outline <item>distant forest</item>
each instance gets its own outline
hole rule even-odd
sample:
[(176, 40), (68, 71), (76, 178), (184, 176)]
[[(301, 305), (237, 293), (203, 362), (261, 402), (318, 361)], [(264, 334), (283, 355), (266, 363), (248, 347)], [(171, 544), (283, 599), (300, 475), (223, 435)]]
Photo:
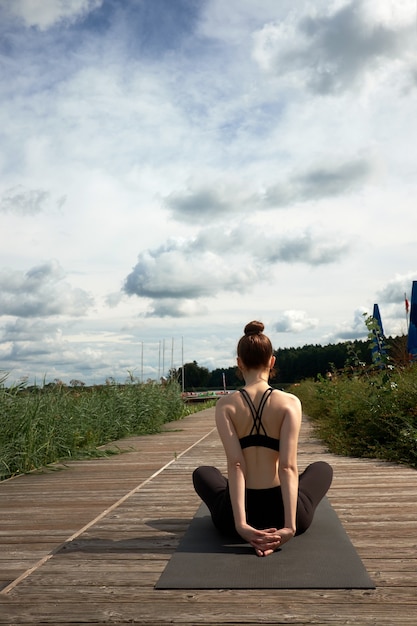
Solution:
[[(369, 340), (361, 341), (356, 339), (355, 341), (324, 345), (307, 345), (295, 348), (281, 348), (275, 351), (276, 363), (275, 368), (276, 374), (270, 383), (276, 386), (296, 383), (308, 378), (316, 379), (319, 375), (326, 376), (327, 372), (334, 372), (357, 364), (361, 362), (369, 366), (372, 362), (371, 349)], [(190, 391), (201, 389), (222, 389), (225, 381), (226, 388), (232, 389), (242, 385), (242, 380), (238, 376), (238, 367), (220, 368), (210, 371), (204, 367), (200, 367), (197, 362), (184, 364), (185, 376), (185, 390)], [(397, 363), (405, 363), (407, 359), (406, 348), (407, 336), (400, 336), (386, 339), (386, 346), (391, 359)], [(173, 371), (169, 374), (182, 384), (182, 368)]]

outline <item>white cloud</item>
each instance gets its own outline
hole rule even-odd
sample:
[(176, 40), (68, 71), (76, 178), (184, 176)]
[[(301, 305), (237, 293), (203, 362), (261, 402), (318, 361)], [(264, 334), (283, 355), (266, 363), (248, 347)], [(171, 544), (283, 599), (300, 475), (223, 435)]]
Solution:
[(288, 77), (298, 89), (306, 85), (312, 91), (319, 94), (330, 94), (339, 93), (351, 88), (360, 88), (369, 73), (382, 70), (384, 75), (391, 70), (398, 72), (398, 59), (410, 60), (414, 46), (415, 21), (410, 10), (410, 3), (403, 3), (402, 7), (395, 10), (391, 1), (390, 8), (397, 18), (393, 22), (386, 18), (391, 11), (371, 11), (368, 1), (364, 0), (359, 2), (348, 2), (339, 7), (334, 6), (325, 11), (307, 12), (302, 15), (293, 13), (291, 20), (266, 24), (254, 36), (253, 56), (263, 70), (280, 77)]
[(44, 208), (45, 204), (49, 199), (49, 191), (39, 189), (25, 190), (20, 186), (6, 190), (6, 191), (0, 199), (0, 212), (7, 212), (24, 215), (33, 215), (41, 212)]
[(409, 26), (416, 18), (416, 8), (414, 0), (387, 0), (383, 3), (378, 0), (362, 0), (360, 4), (360, 10), (365, 20), (380, 24), (386, 27), (396, 29)]
[(28, 27), (36, 26), (43, 30), (47, 29), (61, 21), (74, 21), (103, 4), (103, 0), (13, 0), (8, 7), (9, 11), (17, 17), (21, 18)]
[(311, 202), (319, 199), (346, 194), (361, 188), (371, 179), (376, 169), (371, 158), (358, 157), (347, 161), (331, 160), (321, 163), (317, 162), (291, 176), (282, 177), (281, 182), (265, 182), (263, 188), (250, 182), (233, 179), (230, 175), (226, 177), (218, 172), (207, 181), (207, 173), (205, 182), (193, 181), (185, 190), (173, 192), (163, 200), (166, 208), (172, 212), (173, 217), (181, 221), (206, 224), (208, 219), (227, 222), (236, 215), (245, 216), (262, 209), (287, 208), (297, 202)]
[[(213, 228), (202, 229), (194, 239), (178, 241), (173, 240), (156, 249), (143, 251), (139, 254), (138, 261), (124, 282), (124, 292), (130, 296), (134, 295), (153, 300), (151, 315), (179, 317), (201, 313), (206, 309), (197, 304), (194, 300), (217, 297), (229, 292), (252, 292), (257, 283), (266, 283), (263, 273), (264, 265), (303, 263), (314, 267), (338, 262), (348, 252), (348, 245), (308, 233), (302, 233), (291, 236), (266, 234), (249, 224), (242, 224), (239, 228), (217, 230)], [(113, 295), (108, 304), (116, 303)], [(191, 299), (195, 305), (190, 306)]]
[(318, 325), (318, 320), (308, 316), (307, 312), (299, 310), (288, 310), (280, 313), (277, 317), (274, 326), (274, 330), (279, 333), (299, 333), (307, 330), (316, 328)]
[(410, 301), (411, 293), (411, 289), (413, 280), (417, 280), (417, 268), (416, 270), (403, 275), (398, 275), (393, 278), (382, 288), (378, 291), (376, 295), (379, 302), (390, 304), (404, 304), (405, 300), (405, 295)]
[[(417, 130), (416, 113), (415, 0), (262, 1), (210, 0), (201, 3), (166, 0), (136, 2), (24, 1), (0, 3), (0, 36), (3, 43), (0, 110), (2, 141), (0, 152), (0, 305), (1, 347), (4, 367), (40, 377), (47, 371), (59, 377), (102, 380), (109, 375), (124, 379), (127, 369), (137, 365), (138, 347), (144, 344), (148, 371), (157, 373), (158, 343), (163, 338), (183, 336), (191, 359), (212, 366), (233, 364), (235, 344), (246, 322), (255, 317), (288, 330), (279, 334), (280, 345), (293, 346), (364, 335), (364, 324), (355, 312), (379, 302), (386, 334), (404, 328), (403, 291), (410, 293), (415, 255)], [(277, 311), (307, 313), (292, 313), (278, 319)]]
[(174, 217), (180, 220), (187, 221), (191, 220), (195, 223), (207, 223), (208, 219), (226, 221), (234, 214), (243, 215), (260, 206), (260, 199), (256, 192), (242, 186), (241, 181), (226, 181), (217, 179), (200, 185), (196, 184), (192, 188), (188, 187), (185, 191), (172, 193), (165, 200), (167, 208), (172, 211)]
[(275, 239), (269, 238), (265, 243), (264, 247), (259, 250), (258, 254), (260, 258), (270, 263), (276, 263), (280, 262), (291, 263), (305, 263), (313, 266), (326, 265), (340, 261), (349, 251), (349, 243), (345, 241), (336, 241), (332, 238), (319, 235), (315, 236), (310, 232), (305, 232), (295, 236), (285, 236)]
[(158, 299), (154, 299), (150, 310), (145, 313), (145, 317), (163, 318), (167, 317), (172, 318), (192, 317), (201, 316), (207, 314), (209, 310), (203, 303), (197, 300), (186, 299), (184, 298), (179, 299), (175, 298), (162, 298)]
[(354, 312), (352, 321), (345, 321), (338, 326), (328, 338), (329, 343), (335, 343), (341, 341), (348, 341), (356, 339), (366, 339), (368, 332), (365, 322), (366, 317), (372, 314), (372, 309), (368, 309), (365, 307), (359, 307)]
[(81, 289), (72, 287), (65, 280), (65, 273), (57, 261), (49, 261), (34, 267), (25, 272), (5, 269), (0, 272), (0, 308), (3, 315), (22, 317), (42, 317), (59, 315), (80, 316), (85, 315), (92, 304), (92, 298), (87, 292)]
[(138, 262), (126, 279), (124, 289), (128, 295), (136, 295), (144, 297), (167, 300), (171, 298), (186, 299), (212, 296), (223, 290), (237, 290), (249, 285), (256, 276), (255, 270), (244, 271), (227, 263), (219, 256), (207, 250), (198, 250), (190, 243), (172, 242), (156, 250), (150, 250), (140, 254)]

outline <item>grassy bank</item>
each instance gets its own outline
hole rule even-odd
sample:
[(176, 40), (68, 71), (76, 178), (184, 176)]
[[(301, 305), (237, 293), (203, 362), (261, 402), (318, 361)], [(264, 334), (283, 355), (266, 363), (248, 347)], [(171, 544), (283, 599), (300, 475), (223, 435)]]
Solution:
[(99, 446), (131, 435), (152, 434), (160, 431), (164, 423), (180, 419), (186, 415), (206, 407), (185, 406), (182, 400), (180, 387), (174, 382), (164, 386), (154, 383), (122, 385), (116, 384), (83, 388), (72, 388), (61, 385), (27, 388), (23, 386), (5, 387), (5, 376), (0, 383), (0, 480), (41, 467), (60, 460), (110, 454), (99, 450)]
[(305, 413), (312, 418), (317, 434), (327, 445), (330, 451), (337, 454), (360, 457), (373, 457), (407, 464), (417, 469), (417, 363), (403, 368), (392, 367), (376, 368), (367, 372), (355, 370), (317, 381), (305, 381), (291, 389), (302, 401)]

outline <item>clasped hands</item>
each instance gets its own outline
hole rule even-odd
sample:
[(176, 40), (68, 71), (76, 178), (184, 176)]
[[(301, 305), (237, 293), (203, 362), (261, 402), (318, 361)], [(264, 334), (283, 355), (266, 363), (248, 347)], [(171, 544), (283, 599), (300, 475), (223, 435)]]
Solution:
[(291, 528), (283, 528), (279, 529), (273, 528), (258, 530), (247, 524), (237, 529), (239, 535), (253, 547), (257, 556), (267, 556), (271, 554), (291, 539), (295, 533)]

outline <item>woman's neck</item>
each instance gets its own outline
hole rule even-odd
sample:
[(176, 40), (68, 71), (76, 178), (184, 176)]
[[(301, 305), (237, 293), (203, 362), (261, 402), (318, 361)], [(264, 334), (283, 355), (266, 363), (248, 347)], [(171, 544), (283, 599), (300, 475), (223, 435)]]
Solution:
[(257, 384), (261, 383), (265, 384), (269, 384), (269, 369), (265, 370), (254, 370), (244, 371), (243, 375), (245, 382), (246, 387)]

